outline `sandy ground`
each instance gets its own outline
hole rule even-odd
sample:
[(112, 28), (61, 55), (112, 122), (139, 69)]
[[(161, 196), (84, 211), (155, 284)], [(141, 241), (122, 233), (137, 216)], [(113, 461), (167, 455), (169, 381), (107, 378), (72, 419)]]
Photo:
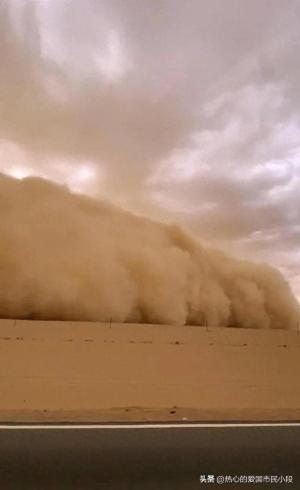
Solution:
[(204, 420), (300, 420), (300, 334), (283, 330), (262, 330), (113, 324), (0, 320), (0, 421), (81, 421)]

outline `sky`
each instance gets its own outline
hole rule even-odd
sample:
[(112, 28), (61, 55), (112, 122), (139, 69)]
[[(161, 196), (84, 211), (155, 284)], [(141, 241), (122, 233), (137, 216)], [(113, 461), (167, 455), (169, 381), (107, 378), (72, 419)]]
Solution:
[(67, 185), (73, 190), (110, 200), (132, 211), (166, 221), (179, 222), (205, 242), (238, 256), (279, 267), (291, 284), (296, 295), (300, 299), (300, 68), (298, 60), (300, 44), (300, 0), (38, 0), (0, 0), (0, 172), (19, 178), (36, 175)]

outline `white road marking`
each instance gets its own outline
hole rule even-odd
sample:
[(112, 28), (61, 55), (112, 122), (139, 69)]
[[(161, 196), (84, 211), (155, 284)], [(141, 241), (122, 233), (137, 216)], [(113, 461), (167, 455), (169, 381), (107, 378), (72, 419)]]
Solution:
[(294, 422), (278, 423), (274, 422), (275, 423), (199, 423), (166, 423), (134, 424), (79, 424), (75, 425), (69, 424), (53, 425), (52, 423), (39, 425), (35, 424), (20, 424), (16, 425), (10, 424), (4, 424), (0, 425), (0, 430), (93, 430), (97, 429), (112, 430), (151, 429), (161, 429), (204, 428), (236, 428), (259, 427), (300, 427), (300, 422)]

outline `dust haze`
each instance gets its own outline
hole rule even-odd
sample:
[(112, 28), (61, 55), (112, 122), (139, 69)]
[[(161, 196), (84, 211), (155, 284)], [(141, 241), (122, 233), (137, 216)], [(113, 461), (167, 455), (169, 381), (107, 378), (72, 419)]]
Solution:
[(283, 276), (273, 267), (233, 259), (217, 251), (207, 249), (178, 226), (162, 224), (132, 214), (107, 202), (97, 201), (83, 195), (73, 194), (66, 188), (39, 178), (14, 179), (0, 174), (0, 317), (5, 318), (21, 318), (152, 323), (186, 325), (184, 324), (262, 328), (296, 328), (299, 320), (299, 306)]

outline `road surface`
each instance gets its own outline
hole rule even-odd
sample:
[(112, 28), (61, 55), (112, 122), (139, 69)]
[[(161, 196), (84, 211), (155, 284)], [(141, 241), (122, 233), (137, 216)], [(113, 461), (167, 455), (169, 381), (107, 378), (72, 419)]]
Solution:
[[(295, 490), (300, 488), (300, 424), (281, 426), (211, 426), (195, 424), (191, 426), (182, 425), (166, 426), (161, 424), (156, 426), (73, 426), (40, 426), (14, 427), (0, 426), (0, 488), (4, 490), (45, 490), (50, 489), (77, 490), (126, 490), (145, 489), (158, 490), (162, 489), (183, 490), (209, 488), (261, 488), (291, 488)], [(294, 484), (279, 485), (275, 484), (235, 484), (223, 485), (200, 483), (200, 475), (292, 475)]]

